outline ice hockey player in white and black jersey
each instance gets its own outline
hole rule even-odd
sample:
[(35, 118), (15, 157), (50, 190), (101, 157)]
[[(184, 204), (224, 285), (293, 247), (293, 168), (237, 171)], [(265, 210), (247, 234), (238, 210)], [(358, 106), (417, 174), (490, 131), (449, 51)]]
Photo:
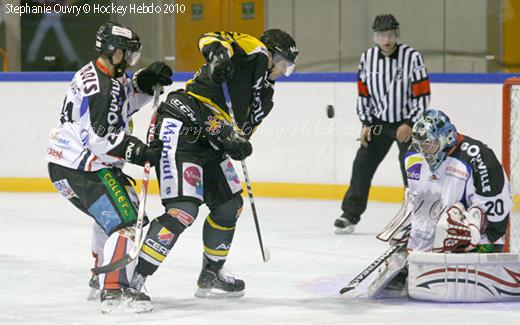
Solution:
[[(507, 175), (492, 149), (480, 141), (459, 133), (446, 114), (438, 110), (430, 109), (414, 124), (412, 132), (412, 146), (405, 156), (405, 163), (408, 182), (407, 195), (411, 203), (411, 229), (407, 244), (402, 250), (390, 257), (386, 266), (369, 288), (369, 296), (373, 298), (405, 294), (407, 273), (407, 255), (413, 252), (448, 253), (493, 253), (502, 252), (512, 204)], [(475, 281), (467, 279), (461, 282), (454, 279), (449, 280), (448, 272), (453, 271), (448, 267), (439, 266), (437, 260), (436, 273), (445, 270), (446, 274), (436, 274), (437, 278), (431, 286), (421, 284), (420, 292), (427, 290), (428, 299), (442, 301), (466, 301), (460, 297), (461, 292), (479, 292), (474, 287)], [(487, 272), (495, 277), (499, 277), (498, 273), (503, 271), (497, 269), (487, 270), (484, 265), (474, 267), (482, 273)], [(487, 292), (481, 296), (474, 294), (470, 300), (474, 301), (491, 300)], [(471, 262), (466, 262), (465, 269), (470, 270)], [(407, 288), (413, 288), (413, 282)], [(416, 280), (408, 278), (408, 282)], [(422, 260), (428, 259), (428, 254)], [(471, 290), (465, 287), (471, 285)]]
[[(148, 160), (154, 166), (161, 156), (162, 142), (157, 139), (148, 146), (131, 134), (131, 119), (133, 114), (151, 100), (154, 86), (171, 84), (172, 70), (163, 62), (156, 62), (134, 74), (132, 79), (126, 69), (137, 62), (140, 56), (141, 44), (138, 35), (130, 29), (116, 23), (105, 23), (98, 30), (96, 36), (96, 49), (100, 54), (98, 58), (82, 67), (74, 76), (63, 102), (58, 125), (51, 131), (47, 149), (47, 159), (50, 178), (59, 192), (78, 208), (96, 221), (93, 228), (93, 252), (96, 267), (107, 264), (112, 260), (123, 258), (126, 248), (132, 245), (132, 225), (136, 222), (138, 200), (129, 178), (121, 170), (125, 162), (142, 165)], [(91, 286), (95, 286), (99, 281), (102, 313), (109, 313), (126, 309), (137, 312), (151, 311), (150, 298), (143, 294), (135, 292), (128, 288), (127, 270), (131, 266), (91, 279)]]
[[(446, 115), (438, 110), (428, 110), (414, 126), (412, 134), (412, 150), (405, 155), (405, 163), (408, 181), (408, 190), (416, 207), (422, 202), (423, 207), (412, 213), (412, 228), (408, 245), (409, 250), (445, 252), (466, 252), (470, 251), (489, 252), (502, 252), (504, 240), (512, 204), (507, 175), (494, 153), (489, 147), (480, 141), (459, 133)], [(458, 225), (466, 230), (462, 233), (457, 231), (454, 237), (448, 226), (445, 234), (435, 234), (437, 224), (446, 220), (425, 219), (420, 212), (425, 208), (429, 208), (433, 205), (425, 203), (438, 201), (441, 205), (445, 217), (450, 215), (452, 209), (456, 209), (465, 215), (464, 225)]]

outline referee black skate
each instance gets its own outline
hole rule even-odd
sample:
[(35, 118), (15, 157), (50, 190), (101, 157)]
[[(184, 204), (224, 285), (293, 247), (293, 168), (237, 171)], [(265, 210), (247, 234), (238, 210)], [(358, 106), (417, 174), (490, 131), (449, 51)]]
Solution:
[(343, 214), (334, 221), (337, 234), (349, 234), (353, 232), (367, 206), (368, 195), (372, 180), (378, 166), (384, 158), (395, 141), (399, 149), (399, 159), (403, 181), (406, 187), (406, 177), (403, 158), (411, 140), (411, 132), (413, 124), (417, 121), (428, 106), (430, 98), (430, 89), (427, 71), (421, 54), (413, 48), (405, 44), (399, 42), (399, 23), (392, 14), (383, 14), (376, 17), (372, 26), (375, 45), (361, 55), (358, 71), (358, 88), (357, 113), (362, 124), (360, 139), (360, 145), (353, 164), (350, 186), (342, 202)]

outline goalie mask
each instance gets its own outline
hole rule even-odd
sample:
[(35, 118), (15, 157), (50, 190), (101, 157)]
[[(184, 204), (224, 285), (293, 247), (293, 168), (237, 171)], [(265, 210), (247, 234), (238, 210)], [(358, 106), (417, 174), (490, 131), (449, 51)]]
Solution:
[[(96, 40), (95, 47), (97, 52), (107, 57), (115, 68), (115, 77), (121, 77), (128, 66), (132, 66), (137, 63), (141, 55), (141, 44), (138, 35), (130, 29), (114, 22), (109, 22), (100, 26), (96, 34)], [(124, 54), (123, 59), (120, 63), (116, 64), (113, 63), (113, 56), (117, 48), (122, 49)]]
[(451, 122), (448, 116), (441, 111), (432, 109), (431, 109), (424, 112), (420, 119), (414, 124), (412, 131), (412, 143), (413, 149), (422, 154), (429, 165), (431, 171), (436, 170), (444, 160), (446, 158), (448, 150), (456, 144), (458, 134), (456, 128)]

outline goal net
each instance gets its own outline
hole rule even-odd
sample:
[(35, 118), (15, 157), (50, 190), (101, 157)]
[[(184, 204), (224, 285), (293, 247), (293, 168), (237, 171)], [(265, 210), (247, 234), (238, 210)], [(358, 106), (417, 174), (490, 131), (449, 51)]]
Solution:
[(510, 178), (511, 190), (513, 201), (513, 208), (511, 213), (506, 246), (509, 252), (520, 253), (520, 78), (508, 78), (503, 85), (503, 109), (502, 138), (502, 162), (504, 167)]

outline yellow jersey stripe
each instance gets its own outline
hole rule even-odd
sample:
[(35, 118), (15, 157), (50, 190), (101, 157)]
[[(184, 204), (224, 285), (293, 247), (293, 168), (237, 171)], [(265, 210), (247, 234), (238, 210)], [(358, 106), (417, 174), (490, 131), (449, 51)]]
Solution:
[(268, 55), (268, 51), (265, 45), (260, 41), (258, 39), (247, 34), (239, 34), (235, 33), (234, 32), (233, 37), (235, 41), (244, 51), (248, 55), (250, 55), (256, 53), (260, 53), (258, 52), (265, 54), (266, 56)]
[(204, 247), (204, 252), (211, 255), (220, 256), (227, 256), (229, 252), (229, 250), (217, 250), (211, 249), (205, 246)]
[(221, 40), (213, 36), (208, 36), (201, 38), (199, 41), (199, 50), (202, 51), (203, 47), (214, 42), (220, 42), (228, 51), (229, 56), (231, 57), (234, 55), (234, 51), (230, 43), (226, 41)]
[(152, 257), (156, 260), (160, 262), (163, 262), (166, 256), (163, 255), (157, 252), (150, 247), (145, 244), (143, 244), (141, 250), (143, 252), (148, 255)]
[[(188, 91), (188, 93), (202, 102), (208, 105), (209, 105), (209, 107), (216, 116), (222, 118), (232, 125), (233, 123), (228, 113), (226, 112), (219, 106), (210, 99), (200, 95), (194, 93), (190, 91)], [(235, 126), (241, 133), (242, 131), (238, 126)]]

